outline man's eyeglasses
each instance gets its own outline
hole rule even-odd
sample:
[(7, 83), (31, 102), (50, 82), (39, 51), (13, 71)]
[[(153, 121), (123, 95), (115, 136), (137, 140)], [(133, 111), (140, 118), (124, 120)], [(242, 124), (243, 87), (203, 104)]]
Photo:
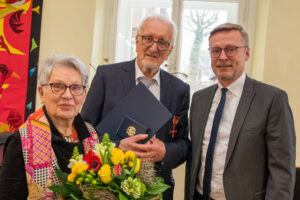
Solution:
[(146, 45), (144, 46), (149, 47), (153, 45), (153, 43), (156, 43), (159, 50), (164, 51), (168, 49), (170, 45), (170, 43), (165, 41), (166, 40), (160, 39), (159, 39), (155, 41), (153, 37), (149, 35), (138, 35), (138, 36), (142, 37), (142, 41), (143, 45)]
[(237, 50), (240, 48), (249, 47), (247, 46), (228, 46), (224, 48), (216, 47), (209, 49), (209, 50), (211, 57), (216, 58), (217, 58), (221, 55), (222, 51), (223, 49), (224, 51), (226, 55), (226, 56), (231, 57), (235, 56), (237, 54)]
[(72, 95), (78, 96), (83, 94), (83, 92), (86, 87), (86, 86), (78, 84), (73, 84), (68, 86), (62, 83), (48, 83), (50, 84), (44, 84), (41, 86), (47, 86), (49, 85), (51, 87), (51, 91), (55, 94), (61, 95), (61, 94), (65, 93), (66, 89), (69, 88)]

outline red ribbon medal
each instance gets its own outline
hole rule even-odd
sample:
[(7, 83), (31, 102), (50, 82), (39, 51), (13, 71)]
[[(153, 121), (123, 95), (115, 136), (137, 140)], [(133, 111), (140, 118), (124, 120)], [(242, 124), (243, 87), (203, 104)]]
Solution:
[(180, 118), (178, 116), (174, 115), (173, 119), (173, 123), (172, 130), (170, 130), (170, 134), (172, 134), (172, 138), (173, 138), (175, 137), (175, 133), (176, 135), (178, 131), (175, 129), (177, 124), (178, 124)]

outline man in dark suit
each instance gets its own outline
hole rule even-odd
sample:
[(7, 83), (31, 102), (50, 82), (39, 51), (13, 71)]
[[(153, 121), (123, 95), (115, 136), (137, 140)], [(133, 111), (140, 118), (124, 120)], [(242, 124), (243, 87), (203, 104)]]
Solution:
[(174, 181), (172, 174), (172, 170), (181, 164), (186, 160), (190, 142), (188, 138), (188, 123), (187, 114), (189, 107), (189, 96), (190, 90), (188, 85), (172, 75), (161, 69), (160, 66), (168, 57), (173, 49), (176, 36), (176, 27), (174, 23), (165, 17), (160, 15), (155, 15), (144, 19), (139, 28), (136, 37), (136, 47), (137, 57), (135, 60), (98, 67), (97, 72), (93, 80), (81, 113), (85, 120), (96, 126), (126, 95), (140, 81), (145, 81), (152, 82), (148, 88), (154, 95), (170, 112), (174, 117), (163, 126), (150, 141), (145, 144), (139, 144), (138, 141), (145, 139), (148, 135), (140, 134), (124, 139), (120, 141), (119, 146), (124, 151), (131, 150), (135, 151), (138, 157), (155, 162), (158, 175), (164, 178), (166, 184), (173, 186), (163, 194), (163, 199), (173, 199)]
[(191, 200), (197, 199), (234, 200), (292, 200), (295, 178), (295, 134), (293, 118), (286, 93), (282, 90), (250, 78), (244, 73), (245, 63), (249, 58), (250, 52), (248, 45), (248, 35), (240, 25), (227, 23), (218, 26), (211, 33), (209, 37), (209, 43), (212, 68), (218, 79), (219, 83), (199, 91), (193, 95), (190, 114), (190, 130), (192, 145), (192, 152), (188, 160), (186, 171), (185, 200)]

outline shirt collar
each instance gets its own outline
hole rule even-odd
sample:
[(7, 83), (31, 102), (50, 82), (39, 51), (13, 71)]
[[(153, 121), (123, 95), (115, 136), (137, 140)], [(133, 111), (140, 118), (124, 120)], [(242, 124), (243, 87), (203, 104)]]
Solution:
[[(246, 75), (244, 71), (243, 74), (236, 80), (227, 87), (228, 91), (230, 91), (230, 93), (231, 93), (235, 96), (240, 96), (242, 93), (246, 77)], [(218, 82), (218, 88), (219, 90), (224, 87)]]
[[(138, 66), (137, 61), (135, 61), (135, 77), (136, 83), (140, 82), (138, 80), (138, 78), (143, 77), (145, 77), (146, 78)], [(154, 76), (154, 77), (151, 78), (155, 80), (156, 80), (156, 81), (159, 87), (160, 85), (160, 67), (158, 71)]]

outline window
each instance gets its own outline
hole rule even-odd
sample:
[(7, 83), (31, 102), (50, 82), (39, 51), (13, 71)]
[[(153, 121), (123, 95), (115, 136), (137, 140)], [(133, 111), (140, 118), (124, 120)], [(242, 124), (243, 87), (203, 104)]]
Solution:
[(191, 90), (194, 91), (208, 86), (214, 83), (214, 74), (211, 69), (210, 64), (210, 56), (208, 50), (209, 46), (208, 41), (208, 37), (211, 30), (219, 24), (227, 22), (237, 23), (238, 19), (238, 2), (218, 2), (196, 1), (184, 1), (183, 3), (181, 32), (181, 36), (180, 51), (177, 62), (178, 64), (177, 71), (186, 74), (187, 80), (191, 87)]
[[(146, 16), (152, 14), (165, 14), (174, 20), (178, 27), (178, 37), (176, 45), (167, 62), (163, 64), (162, 68), (177, 76), (191, 85), (191, 94), (195, 91), (208, 86), (214, 83), (214, 75), (210, 66), (210, 58), (208, 50), (208, 36), (210, 31), (219, 24), (226, 22), (230, 22), (242, 24), (248, 32), (250, 37), (250, 47), (252, 46), (255, 17), (255, 12), (256, 0), (118, 0), (111, 0), (109, 4), (113, 4), (114, 9), (110, 9), (108, 18), (112, 21), (106, 27), (108, 33), (105, 41), (111, 50), (107, 51), (109, 59), (109, 63), (119, 62), (133, 59), (136, 55), (135, 50), (135, 39), (137, 28), (141, 20)], [(116, 27), (112, 27), (111, 24), (116, 24)]]

